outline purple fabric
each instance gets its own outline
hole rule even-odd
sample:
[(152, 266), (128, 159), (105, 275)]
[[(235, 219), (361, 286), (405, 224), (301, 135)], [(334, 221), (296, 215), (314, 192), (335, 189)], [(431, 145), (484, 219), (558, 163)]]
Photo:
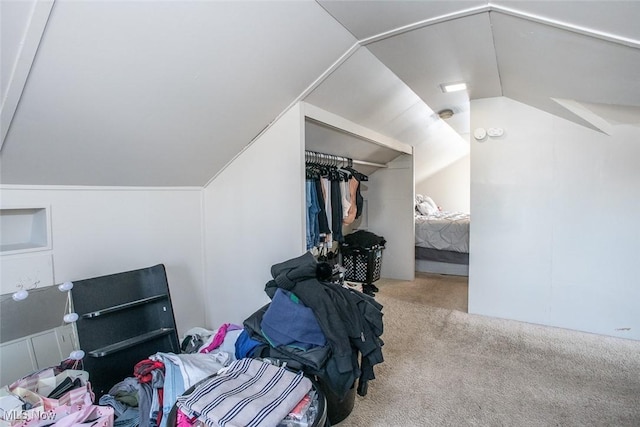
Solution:
[(209, 353), (214, 350), (218, 348), (222, 343), (226, 335), (227, 331), (232, 330), (242, 329), (242, 327), (234, 324), (228, 323), (224, 323), (226, 324), (221, 325), (213, 339), (211, 343), (204, 348), (200, 349), (199, 353)]

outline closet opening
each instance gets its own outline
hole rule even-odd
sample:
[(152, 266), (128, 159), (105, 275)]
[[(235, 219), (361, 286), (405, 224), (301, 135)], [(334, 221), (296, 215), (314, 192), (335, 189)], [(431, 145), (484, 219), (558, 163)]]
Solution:
[[(304, 116), (305, 177), (313, 177), (315, 172), (323, 167), (333, 170), (334, 176), (338, 181), (352, 174), (359, 178), (359, 193), (362, 199), (360, 214), (341, 225), (338, 240), (348, 234), (360, 231), (369, 232), (384, 238), (385, 244), (380, 269), (380, 278), (413, 280), (415, 272), (415, 262), (413, 250), (413, 147), (382, 135), (312, 105), (304, 103)], [(346, 187), (346, 181), (342, 180), (342, 185)], [(325, 169), (320, 172), (331, 172)]]

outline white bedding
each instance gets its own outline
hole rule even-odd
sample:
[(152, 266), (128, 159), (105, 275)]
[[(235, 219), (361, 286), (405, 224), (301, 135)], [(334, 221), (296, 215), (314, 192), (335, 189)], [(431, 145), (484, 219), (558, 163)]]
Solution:
[(458, 212), (439, 211), (428, 215), (415, 214), (415, 245), (422, 247), (443, 250), (467, 253), (469, 252), (469, 236), (470, 214)]

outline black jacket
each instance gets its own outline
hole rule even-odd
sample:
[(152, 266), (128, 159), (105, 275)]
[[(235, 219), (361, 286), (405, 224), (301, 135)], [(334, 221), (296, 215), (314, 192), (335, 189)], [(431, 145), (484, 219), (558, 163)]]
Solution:
[[(273, 279), (266, 284), (265, 291), (271, 298), (278, 287), (292, 292), (308, 307), (312, 309), (325, 336), (331, 351), (320, 375), (335, 394), (343, 398), (358, 378), (358, 393), (364, 396), (367, 391), (367, 381), (374, 378), (373, 366), (383, 361), (381, 348), (383, 343), (379, 336), (383, 333), (382, 306), (372, 297), (330, 282), (319, 281), (316, 277), (317, 262), (309, 251), (303, 255), (273, 266), (271, 270)], [(362, 364), (358, 359), (362, 356)]]

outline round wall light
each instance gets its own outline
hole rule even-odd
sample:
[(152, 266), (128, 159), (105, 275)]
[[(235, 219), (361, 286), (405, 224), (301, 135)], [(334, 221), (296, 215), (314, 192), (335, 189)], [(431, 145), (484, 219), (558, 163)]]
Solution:
[(12, 299), (15, 301), (20, 301), (24, 300), (29, 296), (29, 292), (26, 290), (22, 289), (22, 290), (16, 292), (12, 295)]
[(65, 292), (71, 290), (73, 287), (73, 283), (69, 281), (66, 281), (58, 286), (58, 288), (61, 292)]

